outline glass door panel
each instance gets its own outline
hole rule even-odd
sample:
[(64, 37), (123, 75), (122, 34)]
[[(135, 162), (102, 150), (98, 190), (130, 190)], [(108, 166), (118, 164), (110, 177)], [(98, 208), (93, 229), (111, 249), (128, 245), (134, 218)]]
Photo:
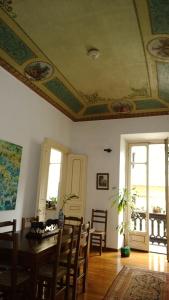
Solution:
[(133, 188), (137, 192), (138, 196), (136, 199), (135, 206), (135, 212), (133, 216), (131, 216), (131, 226), (132, 230), (137, 231), (145, 232), (146, 230), (146, 223), (147, 201), (147, 147), (143, 145), (144, 146), (132, 146), (131, 151), (131, 159), (130, 180), (130, 184), (131, 192)]
[(130, 216), (130, 229), (128, 234), (129, 236), (129, 243), (131, 247), (136, 249), (148, 251), (148, 230), (147, 226), (148, 222), (148, 203), (147, 199), (148, 191), (147, 187), (148, 185), (148, 174), (147, 170), (148, 152), (148, 146), (144, 144), (140, 145), (130, 145), (130, 152), (129, 159), (130, 157), (129, 167), (129, 178), (130, 178), (128, 186), (132, 194), (133, 189), (137, 194), (134, 213)]
[[(166, 214), (165, 190), (165, 145), (163, 144), (151, 144), (153, 145), (149, 145), (149, 212), (151, 213)], [(158, 160), (157, 157), (157, 153), (158, 155)]]

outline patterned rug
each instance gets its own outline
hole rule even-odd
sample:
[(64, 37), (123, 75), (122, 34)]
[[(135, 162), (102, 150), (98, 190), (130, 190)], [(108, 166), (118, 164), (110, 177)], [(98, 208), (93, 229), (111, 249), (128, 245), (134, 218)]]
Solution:
[(124, 266), (115, 279), (105, 295), (104, 300), (169, 300), (169, 273), (165, 273), (152, 271), (148, 271), (140, 268), (130, 267)]

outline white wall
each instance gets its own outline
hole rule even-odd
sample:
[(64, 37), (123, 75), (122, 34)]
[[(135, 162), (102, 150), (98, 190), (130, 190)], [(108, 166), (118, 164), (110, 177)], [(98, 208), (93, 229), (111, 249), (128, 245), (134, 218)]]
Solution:
[[(90, 220), (92, 208), (104, 209), (108, 209), (108, 241), (107, 246), (110, 247), (115, 248), (119, 247), (118, 235), (116, 228), (118, 221), (118, 217), (116, 209), (111, 207), (111, 195), (113, 194), (112, 187), (118, 187), (121, 182), (119, 177), (120, 163), (120, 158), (123, 158), (123, 161), (121, 165), (121, 171), (124, 167), (124, 136), (121, 135), (130, 134), (168, 132), (169, 136), (169, 116), (158, 116), (156, 117), (149, 117), (113, 120), (98, 121), (82, 122), (73, 124), (72, 139), (72, 148), (75, 153), (82, 153), (87, 154), (88, 158), (87, 192), (86, 215), (88, 220)], [(96, 173), (100, 172), (105, 172), (110, 174), (110, 190), (96, 190)], [(111, 148), (112, 152), (110, 153), (104, 152), (104, 148)]]
[(45, 137), (51, 138), (64, 145), (70, 147), (70, 136), (72, 123), (73, 122), (39, 96), (3, 69), (1, 67), (0, 72), (0, 139), (14, 143), (22, 146), (23, 148), (21, 164), (21, 168), (16, 206), (16, 209), (12, 211), (0, 211), (0, 221), (16, 218), (17, 219), (18, 227), (20, 226), (21, 216), (30, 216), (34, 214), (37, 187), (38, 173), (40, 158), (40, 147), (42, 142)]
[[(119, 187), (119, 167), (121, 158), (121, 170), (123, 169), (124, 161), (124, 136), (125, 134), (155, 132), (169, 132), (169, 116), (113, 120), (101, 121), (82, 122), (74, 123), (61, 113), (3, 69), (1, 67), (0, 72), (0, 139), (15, 143), (23, 147), (19, 185), (15, 211), (0, 211), (0, 221), (16, 218), (18, 222), (18, 228), (22, 215), (29, 216), (34, 213), (36, 196), (40, 153), (40, 145), (45, 137), (49, 137), (66, 146), (72, 148), (75, 153), (85, 153), (88, 157), (88, 173), (87, 188), (86, 219), (90, 219), (91, 213), (91, 208), (109, 209), (108, 222), (108, 247), (116, 248), (119, 245), (117, 231), (115, 230), (118, 220), (117, 212), (111, 206), (112, 186)], [(96, 173), (105, 172), (110, 174), (110, 188), (108, 191), (100, 190), (96, 190)], [(106, 147), (113, 148), (111, 153), (103, 152)]]

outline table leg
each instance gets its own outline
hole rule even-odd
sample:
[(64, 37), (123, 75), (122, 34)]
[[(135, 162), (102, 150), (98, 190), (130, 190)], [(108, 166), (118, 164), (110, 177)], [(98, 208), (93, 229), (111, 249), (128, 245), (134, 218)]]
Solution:
[(37, 290), (38, 274), (38, 262), (37, 262), (33, 264), (31, 268), (31, 292), (30, 290), (31, 296), (31, 300), (36, 300), (37, 298)]

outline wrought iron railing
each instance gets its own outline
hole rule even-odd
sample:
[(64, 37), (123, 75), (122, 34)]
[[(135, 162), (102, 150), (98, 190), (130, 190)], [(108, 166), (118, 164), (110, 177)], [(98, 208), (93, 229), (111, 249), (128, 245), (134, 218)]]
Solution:
[[(158, 213), (149, 213), (149, 241), (153, 244), (155, 243), (159, 245), (166, 245), (167, 243), (166, 221), (166, 214)], [(133, 225), (133, 229), (137, 231), (145, 231), (146, 229), (146, 213), (144, 212), (135, 211), (132, 215), (131, 220), (132, 218)]]

